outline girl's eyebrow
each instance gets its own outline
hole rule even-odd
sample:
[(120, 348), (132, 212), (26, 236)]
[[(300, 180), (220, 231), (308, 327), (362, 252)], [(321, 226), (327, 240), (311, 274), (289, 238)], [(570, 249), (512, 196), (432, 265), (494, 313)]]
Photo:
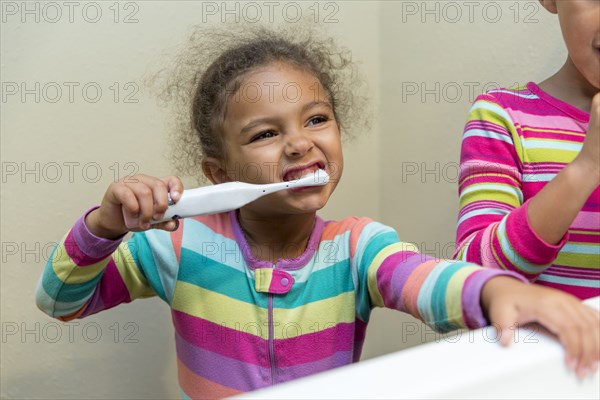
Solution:
[(261, 118), (253, 120), (244, 126), (240, 131), (240, 135), (241, 135), (250, 130), (251, 130), (257, 126), (262, 124), (264, 123), (268, 123), (276, 119), (269, 117), (264, 117), (266, 118)]
[(311, 101), (303, 106), (302, 108), (302, 112), (304, 112), (311, 108), (319, 106), (324, 106), (329, 108), (332, 109), (330, 102), (326, 101)]
[[(266, 117), (253, 120), (244, 126), (240, 131), (240, 135), (242, 135), (248, 131), (251, 130), (257, 126), (265, 123), (269, 123), (277, 119), (275, 118)], [(301, 114), (312, 108), (320, 106), (324, 106), (330, 109), (332, 109), (330, 102), (326, 101), (311, 101), (303, 106), (301, 110)]]

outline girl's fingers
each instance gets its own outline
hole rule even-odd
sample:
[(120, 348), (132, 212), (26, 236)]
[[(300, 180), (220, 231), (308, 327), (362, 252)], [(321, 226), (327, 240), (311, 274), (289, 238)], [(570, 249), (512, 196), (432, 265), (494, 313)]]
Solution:
[(488, 309), (491, 322), (502, 329), (501, 344), (506, 345), (511, 339), (514, 327), (512, 323), (523, 324), (535, 322), (556, 336), (563, 346), (568, 367), (582, 377), (597, 370), (600, 357), (600, 314), (570, 295), (538, 286), (530, 286), (527, 291), (518, 295), (512, 294), (508, 297), (494, 293), (493, 300)]
[(577, 371), (579, 376), (582, 377), (590, 373), (595, 372), (596, 366), (600, 358), (600, 316), (597, 312), (586, 306), (582, 305), (579, 310), (580, 322), (581, 323), (580, 330), (584, 333), (584, 338), (582, 352), (582, 356), (579, 363)]
[(593, 353), (595, 355), (595, 359), (593, 360), (593, 364), (597, 367), (600, 360), (600, 313), (596, 310), (586, 306), (585, 309), (590, 318), (589, 323), (592, 328), (591, 329), (594, 333), (594, 341), (595, 349)]
[[(572, 308), (565, 304), (566, 298), (558, 299), (557, 296), (563, 297), (564, 295), (557, 292), (551, 292), (551, 297), (544, 300), (542, 296), (538, 296), (539, 305), (530, 310), (532, 313), (527, 319), (522, 321), (523, 323), (532, 322), (536, 322), (540, 324), (551, 333), (555, 335), (564, 347), (566, 362), (569, 368), (573, 370), (577, 368), (581, 356), (582, 346), (582, 333), (577, 325), (575, 328), (577, 317), (573, 316)], [(545, 295), (542, 291), (539, 295)]]
[(582, 355), (585, 334), (582, 330), (578, 319), (579, 317), (576, 312), (573, 316), (573, 311), (565, 307), (560, 307), (561, 312), (556, 313), (559, 315), (550, 317), (555, 321), (553, 323), (558, 327), (557, 334), (560, 341), (564, 345), (566, 353), (566, 359), (568, 367), (574, 371), (576, 371), (580, 363)]
[(167, 186), (163, 180), (157, 180), (153, 182), (152, 190), (153, 194), (153, 214), (152, 218), (155, 220), (161, 219), (168, 207), (168, 191)]
[[(171, 198), (178, 201), (183, 190), (183, 185), (178, 177), (171, 176), (161, 179), (143, 175), (140, 175), (137, 180), (128, 185), (135, 194), (139, 207), (139, 213), (136, 228), (149, 229), (151, 220), (157, 220), (162, 218), (168, 206), (169, 191), (171, 194)], [(171, 231), (176, 229), (177, 224), (173, 223), (161, 227), (161, 225), (151, 227)]]
[(168, 176), (161, 179), (166, 185), (172, 200), (176, 202), (179, 200), (183, 191), (183, 185), (181, 181), (178, 177), (174, 176)]
[(137, 224), (136, 228), (146, 229), (150, 229), (150, 221), (152, 218), (154, 211), (154, 204), (153, 191), (145, 182), (140, 182), (135, 184), (130, 184), (129, 186), (134, 193), (138, 202), (139, 206), (139, 210), (137, 218)]
[(124, 182), (135, 194), (139, 207), (138, 216), (131, 223), (135, 224), (134, 228), (139, 228), (144, 230), (150, 228), (150, 222), (156, 214), (162, 214), (166, 210), (167, 204), (167, 192), (166, 185), (160, 180), (156, 178), (144, 175), (138, 175), (134, 179), (130, 179)]
[(157, 180), (156, 178), (144, 175), (138, 175), (133, 179), (129, 179), (126, 184), (129, 189), (135, 194), (139, 207), (137, 215), (131, 215), (132, 219), (130, 222), (135, 225), (129, 228), (150, 229), (150, 221), (154, 212), (154, 198), (152, 188)]
[(137, 220), (140, 210), (140, 206), (134, 192), (127, 185), (117, 185), (112, 192), (116, 203), (121, 204), (123, 221), (127, 229), (131, 229), (137, 227)]
[[(183, 191), (183, 185), (179, 177), (171, 176), (162, 179), (140, 174), (127, 177), (110, 185), (102, 202), (101, 209), (105, 223), (104, 228), (113, 231), (137, 231), (149, 229), (151, 220), (162, 219), (164, 214), (168, 207), (169, 190), (174, 201), (179, 200)], [(176, 224), (172, 223), (158, 229), (174, 230)]]
[(499, 330), (498, 334), (500, 335), (500, 344), (503, 346), (508, 346), (513, 341), (514, 335), (514, 330), (510, 329), (518, 322), (519, 315), (513, 307), (506, 307), (496, 311), (495, 316), (491, 316), (493, 321), (493, 325)]
[(579, 344), (580, 344), (579, 355), (574, 368), (578, 376), (582, 378), (593, 370), (600, 356), (600, 320), (597, 312), (582, 304), (577, 300), (573, 300), (569, 306), (566, 311), (570, 320), (570, 332), (574, 335), (578, 334), (580, 339)]
[[(183, 189), (183, 185), (180, 179), (174, 176), (168, 176), (154, 182), (153, 192), (154, 198), (154, 210), (153, 219), (156, 220), (162, 219), (169, 205), (169, 198), (174, 201), (177, 202), (181, 196)], [(165, 229), (167, 230), (173, 230), (172, 229)]]
[(555, 313), (548, 324), (553, 324), (548, 328), (557, 327), (556, 333), (559, 339), (565, 348), (566, 354), (566, 361), (569, 368), (576, 372), (577, 376), (582, 378), (590, 373), (594, 370), (600, 356), (600, 335), (599, 328), (600, 321), (598, 318), (597, 313), (581, 303), (577, 300), (572, 300), (561, 303), (563, 306), (551, 308)]

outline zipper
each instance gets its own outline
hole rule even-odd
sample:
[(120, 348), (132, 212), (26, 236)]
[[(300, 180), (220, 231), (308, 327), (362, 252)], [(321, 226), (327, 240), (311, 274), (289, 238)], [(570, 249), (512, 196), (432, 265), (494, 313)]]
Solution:
[(269, 337), (268, 341), (270, 364), (271, 370), (271, 374), (272, 386), (276, 383), (275, 361), (274, 346), (274, 341), (273, 306), (273, 294), (269, 293), (268, 296), (268, 321)]

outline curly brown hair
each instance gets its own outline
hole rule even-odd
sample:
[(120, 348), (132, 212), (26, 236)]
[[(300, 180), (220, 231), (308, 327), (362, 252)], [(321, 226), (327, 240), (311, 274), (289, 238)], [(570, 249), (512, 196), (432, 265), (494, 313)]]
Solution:
[(289, 27), (267, 27), (245, 24), (230, 24), (218, 28), (201, 26), (195, 27), (188, 42), (176, 58), (173, 66), (162, 70), (152, 77), (151, 84), (160, 88), (159, 98), (174, 106), (170, 160), (178, 173), (198, 178), (202, 157), (212, 157), (223, 159), (226, 155), (222, 140), (221, 126), (225, 116), (227, 101), (240, 89), (247, 74), (274, 62), (287, 63), (304, 70), (315, 76), (320, 82), (332, 104), (334, 115), (345, 137), (352, 136), (352, 132), (369, 129), (371, 115), (367, 110), (368, 99), (363, 88), (365, 81), (360, 76), (349, 50), (338, 46), (333, 38), (323, 36), (317, 26), (306, 24)]

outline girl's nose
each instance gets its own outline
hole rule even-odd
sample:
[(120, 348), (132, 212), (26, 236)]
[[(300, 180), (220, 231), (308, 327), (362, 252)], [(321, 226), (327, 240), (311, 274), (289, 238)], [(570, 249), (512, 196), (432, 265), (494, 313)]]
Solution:
[(287, 156), (293, 157), (297, 157), (305, 155), (314, 145), (310, 138), (300, 132), (296, 132), (287, 135), (287, 139), (285, 145), (285, 152)]

